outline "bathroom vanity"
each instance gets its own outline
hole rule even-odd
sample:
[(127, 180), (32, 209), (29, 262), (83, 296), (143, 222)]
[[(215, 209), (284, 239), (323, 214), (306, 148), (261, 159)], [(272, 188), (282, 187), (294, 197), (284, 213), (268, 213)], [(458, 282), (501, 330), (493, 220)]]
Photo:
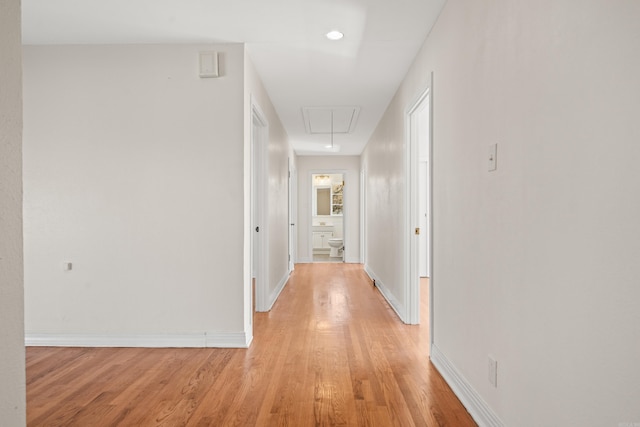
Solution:
[(334, 234), (334, 228), (332, 224), (322, 223), (324, 224), (315, 224), (312, 226), (313, 244), (313, 250), (326, 250), (321, 252), (329, 252), (330, 247), (328, 242), (330, 238), (333, 238)]
[(328, 252), (330, 248), (329, 243), (329, 238), (333, 238), (334, 232), (319, 232), (313, 231), (313, 249), (324, 249)]

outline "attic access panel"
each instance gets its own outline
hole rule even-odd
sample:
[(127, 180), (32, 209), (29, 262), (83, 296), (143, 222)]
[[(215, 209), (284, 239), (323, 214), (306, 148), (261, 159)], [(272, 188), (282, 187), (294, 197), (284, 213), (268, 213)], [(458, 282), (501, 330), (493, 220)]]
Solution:
[(332, 133), (332, 113), (333, 115), (333, 134), (347, 134), (354, 131), (360, 111), (360, 107), (354, 106), (346, 107), (303, 107), (302, 110), (305, 127), (307, 134), (328, 134)]

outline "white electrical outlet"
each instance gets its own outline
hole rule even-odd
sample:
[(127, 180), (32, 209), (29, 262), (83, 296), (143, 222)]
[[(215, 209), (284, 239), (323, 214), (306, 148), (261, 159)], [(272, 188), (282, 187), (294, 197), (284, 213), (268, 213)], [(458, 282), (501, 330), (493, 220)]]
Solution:
[(488, 378), (490, 383), (495, 387), (497, 387), (497, 362), (493, 356), (489, 355), (488, 358)]
[(488, 165), (488, 170), (491, 171), (495, 171), (497, 168), (497, 143), (489, 146)]

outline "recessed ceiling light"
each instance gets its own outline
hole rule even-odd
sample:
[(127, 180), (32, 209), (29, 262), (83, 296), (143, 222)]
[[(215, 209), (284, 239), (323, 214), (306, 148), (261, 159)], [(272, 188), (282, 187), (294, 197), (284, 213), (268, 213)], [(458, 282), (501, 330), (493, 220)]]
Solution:
[(326, 36), (328, 39), (334, 41), (342, 39), (344, 36), (345, 35), (341, 32), (336, 30), (334, 30), (327, 33)]

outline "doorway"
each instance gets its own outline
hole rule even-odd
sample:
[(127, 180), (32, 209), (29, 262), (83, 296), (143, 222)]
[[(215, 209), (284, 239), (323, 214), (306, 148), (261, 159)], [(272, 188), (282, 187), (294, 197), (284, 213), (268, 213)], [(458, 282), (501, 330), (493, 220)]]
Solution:
[(296, 254), (295, 249), (295, 242), (297, 241), (295, 224), (296, 226), (296, 211), (295, 207), (297, 206), (295, 197), (296, 191), (296, 172), (293, 167), (291, 157), (288, 160), (288, 217), (289, 221), (288, 246), (288, 269), (290, 274), (294, 270)]
[(367, 265), (366, 248), (366, 219), (367, 206), (366, 189), (366, 178), (367, 180), (366, 170), (362, 169), (361, 172), (360, 185), (361, 183), (360, 192), (361, 197), (360, 204), (361, 202), (360, 212), (361, 216), (360, 217), (360, 247), (361, 257), (360, 262), (366, 266)]
[[(266, 212), (268, 212), (268, 200), (266, 196), (268, 189), (266, 185), (268, 173), (267, 167), (268, 123), (264, 114), (258, 105), (252, 98), (251, 109), (252, 118), (251, 135), (251, 260), (251, 288), (249, 292), (249, 307), (255, 307), (256, 311), (267, 311), (266, 302), (268, 290), (268, 263), (267, 252), (268, 232)], [(253, 316), (253, 308), (250, 308), (251, 316)], [(252, 317), (250, 323), (252, 324)]]
[[(433, 285), (432, 260), (433, 248), (432, 201), (432, 111), (432, 84), (422, 92), (408, 110), (406, 114), (406, 124), (408, 139), (406, 155), (407, 185), (406, 201), (407, 223), (405, 282), (405, 293), (406, 319), (408, 324), (420, 324), (420, 277), (429, 278), (429, 305), (433, 305)], [(430, 315), (431, 342), (433, 342), (433, 315), (430, 309)]]
[(313, 262), (344, 262), (344, 249), (345, 223), (344, 218), (345, 200), (344, 193), (345, 185), (344, 172), (333, 172), (311, 173), (311, 240), (311, 250)]

